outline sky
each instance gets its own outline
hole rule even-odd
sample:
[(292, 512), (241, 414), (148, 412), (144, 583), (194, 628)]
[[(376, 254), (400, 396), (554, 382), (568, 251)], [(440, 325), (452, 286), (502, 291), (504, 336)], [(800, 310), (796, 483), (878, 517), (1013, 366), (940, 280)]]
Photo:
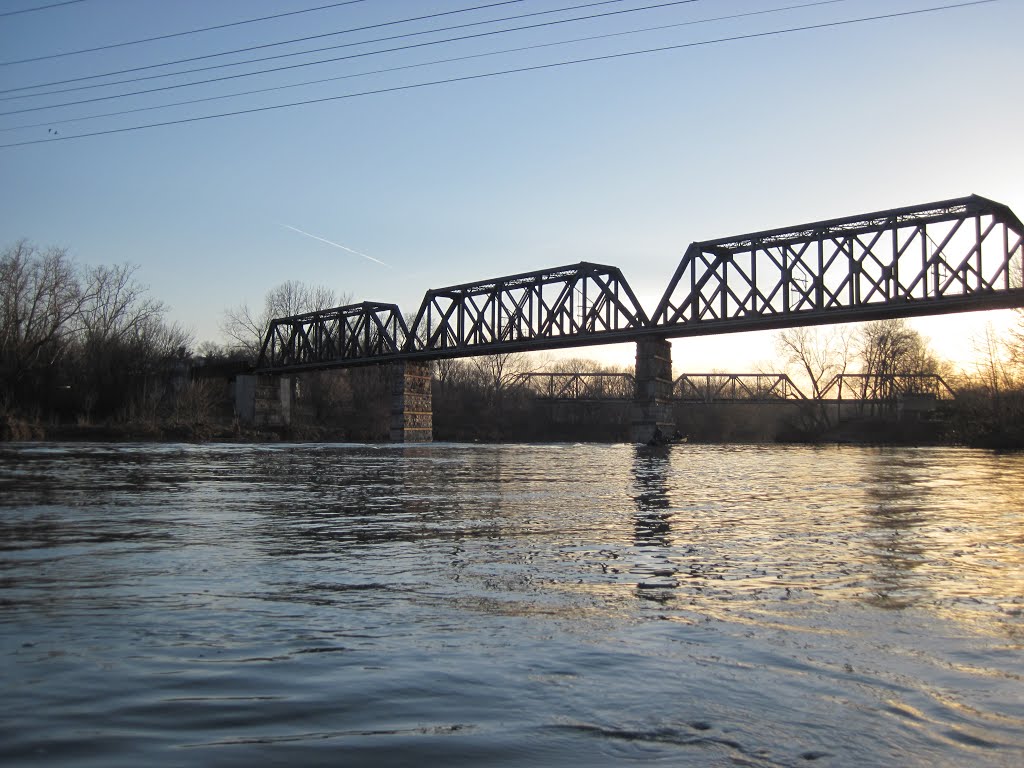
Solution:
[[(620, 0), (598, 4), (584, 0), (361, 0), (344, 4), (323, 0), (0, 0), (0, 249), (24, 237), (40, 246), (62, 246), (81, 264), (133, 263), (137, 277), (199, 341), (220, 341), (224, 310), (244, 304), (259, 308), (267, 291), (288, 279), (328, 287), (355, 300), (386, 301), (414, 313), (428, 289), (586, 261), (619, 267), (649, 313), (654, 310), (689, 242), (977, 193), (1006, 204), (1024, 218), (1022, 0), (1009, 0), (792, 32), (782, 30), (954, 5), (958, 0), (690, 0)], [(749, 371), (775, 359), (773, 333), (750, 333), (674, 341), (676, 371)], [(989, 322), (999, 331), (1013, 324), (1013, 312), (1002, 311), (913, 320), (939, 355), (968, 370), (974, 362), (973, 343)], [(565, 353), (630, 366), (636, 353), (630, 344)], [(664, 47), (668, 50), (482, 77), (474, 76)], [(172, 77), (155, 75), (232, 63), (237, 65)], [(480, 33), (572, 19), (578, 20), (498, 34)], [(279, 56), (332, 45), (318, 54)], [(253, 70), (291, 68), (242, 77)]]

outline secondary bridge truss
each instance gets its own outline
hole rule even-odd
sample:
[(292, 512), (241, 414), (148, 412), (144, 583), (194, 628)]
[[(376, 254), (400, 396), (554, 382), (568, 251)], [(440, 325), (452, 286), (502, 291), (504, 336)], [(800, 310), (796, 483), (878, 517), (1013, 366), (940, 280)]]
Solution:
[[(891, 403), (904, 396), (929, 396), (939, 400), (951, 400), (957, 397), (955, 390), (938, 374), (905, 373), (901, 374), (837, 374), (825, 383), (818, 398), (805, 395), (788, 374), (782, 373), (682, 373), (673, 380), (671, 400), (692, 403), (764, 403), (824, 401)], [(538, 399), (560, 401), (629, 401), (635, 397), (635, 378), (632, 374), (617, 372), (572, 373), (568, 372), (532, 372), (519, 375), (514, 382)]]
[(650, 336), (665, 338), (986, 309), (1024, 306), (1024, 225), (1008, 207), (981, 197), (972, 196), (690, 244), (655, 312), (648, 316), (618, 268), (585, 263), (429, 290), (409, 327), (396, 305), (370, 302), (273, 320), (265, 336), (257, 370), (271, 372), (550, 349), (633, 341)]
[(958, 397), (955, 391), (939, 374), (927, 374), (838, 374), (821, 388), (821, 399), (867, 401), (892, 401), (902, 396), (928, 396), (940, 400), (950, 400)]
[(632, 400), (635, 395), (636, 384), (634, 375), (627, 373), (595, 372), (591, 373), (551, 372), (532, 372), (518, 375), (514, 384), (525, 388), (538, 399), (555, 400)]
[(786, 373), (685, 373), (674, 379), (672, 399), (688, 402), (700, 402), (707, 403), (728, 401), (765, 402), (773, 402), (791, 400), (806, 400), (807, 398)]

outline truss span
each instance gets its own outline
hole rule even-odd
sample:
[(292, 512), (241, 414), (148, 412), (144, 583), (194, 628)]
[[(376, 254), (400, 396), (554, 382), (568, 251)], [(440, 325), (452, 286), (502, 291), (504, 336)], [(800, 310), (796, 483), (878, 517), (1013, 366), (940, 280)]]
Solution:
[(690, 244), (651, 320), (669, 336), (693, 335), (1020, 306), (1024, 303), (1022, 255), (1024, 248), (1024, 226), (1007, 206), (974, 196)]
[(672, 398), (679, 401), (708, 403), (740, 401), (762, 403), (785, 401), (800, 401), (808, 399), (787, 374), (783, 373), (684, 373), (677, 377), (673, 384)]
[(434, 290), (427, 292), (413, 325), (415, 348), (408, 350), (424, 356), (447, 356), (451, 353), (478, 354), (512, 352), (576, 346), (635, 338), (649, 323), (644, 310), (618, 268), (583, 262), (578, 264)]
[(410, 328), (396, 305), (370, 302), (272, 320), (264, 339), (257, 370), (272, 372), (551, 349), (634, 341), (646, 336), (666, 338), (1024, 306), (1024, 225), (1008, 207), (982, 197), (973, 196), (695, 243), (688, 247), (654, 314), (648, 316), (618, 268), (587, 262), (427, 291)]
[(901, 397), (924, 396), (931, 397), (937, 400), (954, 400), (957, 396), (956, 392), (939, 374), (894, 373), (888, 374), (846, 374), (835, 375), (821, 390), (821, 399), (887, 402), (896, 400)]
[(325, 368), (341, 364), (355, 364), (400, 356), (407, 346), (409, 332), (398, 305), (369, 302), (356, 304), (272, 320), (263, 341), (260, 357), (260, 368), (294, 370)]
[[(837, 374), (823, 385), (817, 397), (806, 396), (787, 373), (717, 373), (682, 373), (673, 380), (671, 400), (688, 403), (742, 403), (765, 404), (771, 403), (832, 402), (893, 403), (903, 397), (924, 396), (940, 400), (954, 400), (957, 392), (938, 374), (911, 373), (891, 374)], [(617, 372), (532, 372), (519, 375), (514, 383), (540, 400), (565, 401), (629, 401), (635, 398), (635, 378), (632, 374)]]
[(549, 400), (573, 400), (592, 401), (621, 400), (628, 401), (634, 399), (636, 387), (634, 375), (627, 373), (595, 372), (589, 373), (554, 372), (532, 372), (519, 375), (514, 384), (523, 387), (538, 399)]

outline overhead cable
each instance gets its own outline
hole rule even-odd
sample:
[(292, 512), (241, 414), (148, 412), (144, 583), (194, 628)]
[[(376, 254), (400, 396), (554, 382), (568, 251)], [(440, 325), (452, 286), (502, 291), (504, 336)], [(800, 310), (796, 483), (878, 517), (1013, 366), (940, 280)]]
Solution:
[[(123, 84), (164, 77), (170, 77), (227, 67), (236, 66), (289, 57), (436, 33), (501, 22), (623, 2), (626, 0), (601, 0), (572, 6), (514, 15), (501, 18), (442, 27), (302, 51), (174, 72), (64, 89), (4, 97), (0, 100), (35, 97)], [(0, 94), (7, 94), (15, 92), (113, 76), (246, 52), (346, 34), (356, 31), (365, 31), (368, 27), (360, 27), (253, 46), (137, 67), (1, 90)], [(415, 18), (386, 23), (390, 25), (421, 20), (426, 17)], [(478, 10), (481, 6), (461, 11)]]
[[(337, 7), (365, 2), (367, 0), (345, 0), (327, 5), (233, 22), (140, 39), (115, 43), (89, 48), (44, 55), (17, 60), (13, 60), (0, 62), (0, 66), (8, 66), (102, 51), (184, 36), (291, 16)], [(71, 0), (71, 2), (80, 2), (83, 0)], [(509, 2), (517, 2), (522, 0), (509, 0)]]
[(815, 0), (811, 2), (707, 18), (573, 38), (566, 40), (517, 47), (377, 69), (282, 85), (148, 106), (90, 115), (1, 128), (0, 133), (39, 127), (53, 126), (177, 107), (241, 97), (375, 75), (509, 54), (643, 33), (776, 13), (844, 2), (849, 0)]
[(97, 131), (69, 136), (61, 136), (1, 144), (0, 149), (130, 132), (258, 113), (331, 102), (382, 94), (414, 90), (442, 85), (479, 80), (520, 73), (548, 70), (566, 66), (614, 60), (643, 55), (681, 50), (717, 44), (780, 36), (797, 32), (812, 31), (949, 10), (998, 2), (1000, 0), (971, 0), (947, 5), (815, 24), (679, 44), (522, 67), (388, 87), (328, 97), (234, 111)]
[(51, 4), (18, 10), (10, 11), (0, 12), (0, 17), (5, 17), (36, 12), (83, 2), (85, 0), (66, 0), (63, 2), (51, 3)]
[(699, 2), (702, 0), (672, 0), (668, 2), (635, 8), (612, 11), (567, 19), (544, 22), (499, 30), (494, 30), (438, 40), (412, 44), (301, 63), (189, 82), (163, 86), (49, 105), (34, 107), (28, 107), (0, 112), (0, 116), (6, 116), (60, 108), (178, 89), (279, 72), (389, 53), (391, 53), (461, 41), (570, 23), (587, 20)]

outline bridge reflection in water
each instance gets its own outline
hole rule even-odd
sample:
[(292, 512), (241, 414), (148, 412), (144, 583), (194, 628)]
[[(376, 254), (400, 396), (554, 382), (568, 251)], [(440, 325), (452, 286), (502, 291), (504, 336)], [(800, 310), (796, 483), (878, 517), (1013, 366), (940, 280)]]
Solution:
[[(977, 195), (690, 244), (654, 313), (648, 316), (618, 267), (584, 263), (429, 290), (409, 326), (398, 305), (369, 302), (272, 320), (265, 335), (257, 370), (263, 374), (285, 374), (336, 367), (396, 363), (392, 440), (429, 440), (431, 432), (429, 392), (424, 400), (423, 384), (430, 361), (445, 358), (567, 348), (632, 341), (638, 345), (634, 393), (635, 412), (633, 438), (643, 443), (658, 430), (671, 429), (669, 406), (673, 392), (670, 338), (1024, 306), (1024, 225), (1008, 207)], [(796, 393), (790, 382), (780, 381), (786, 391)]]

